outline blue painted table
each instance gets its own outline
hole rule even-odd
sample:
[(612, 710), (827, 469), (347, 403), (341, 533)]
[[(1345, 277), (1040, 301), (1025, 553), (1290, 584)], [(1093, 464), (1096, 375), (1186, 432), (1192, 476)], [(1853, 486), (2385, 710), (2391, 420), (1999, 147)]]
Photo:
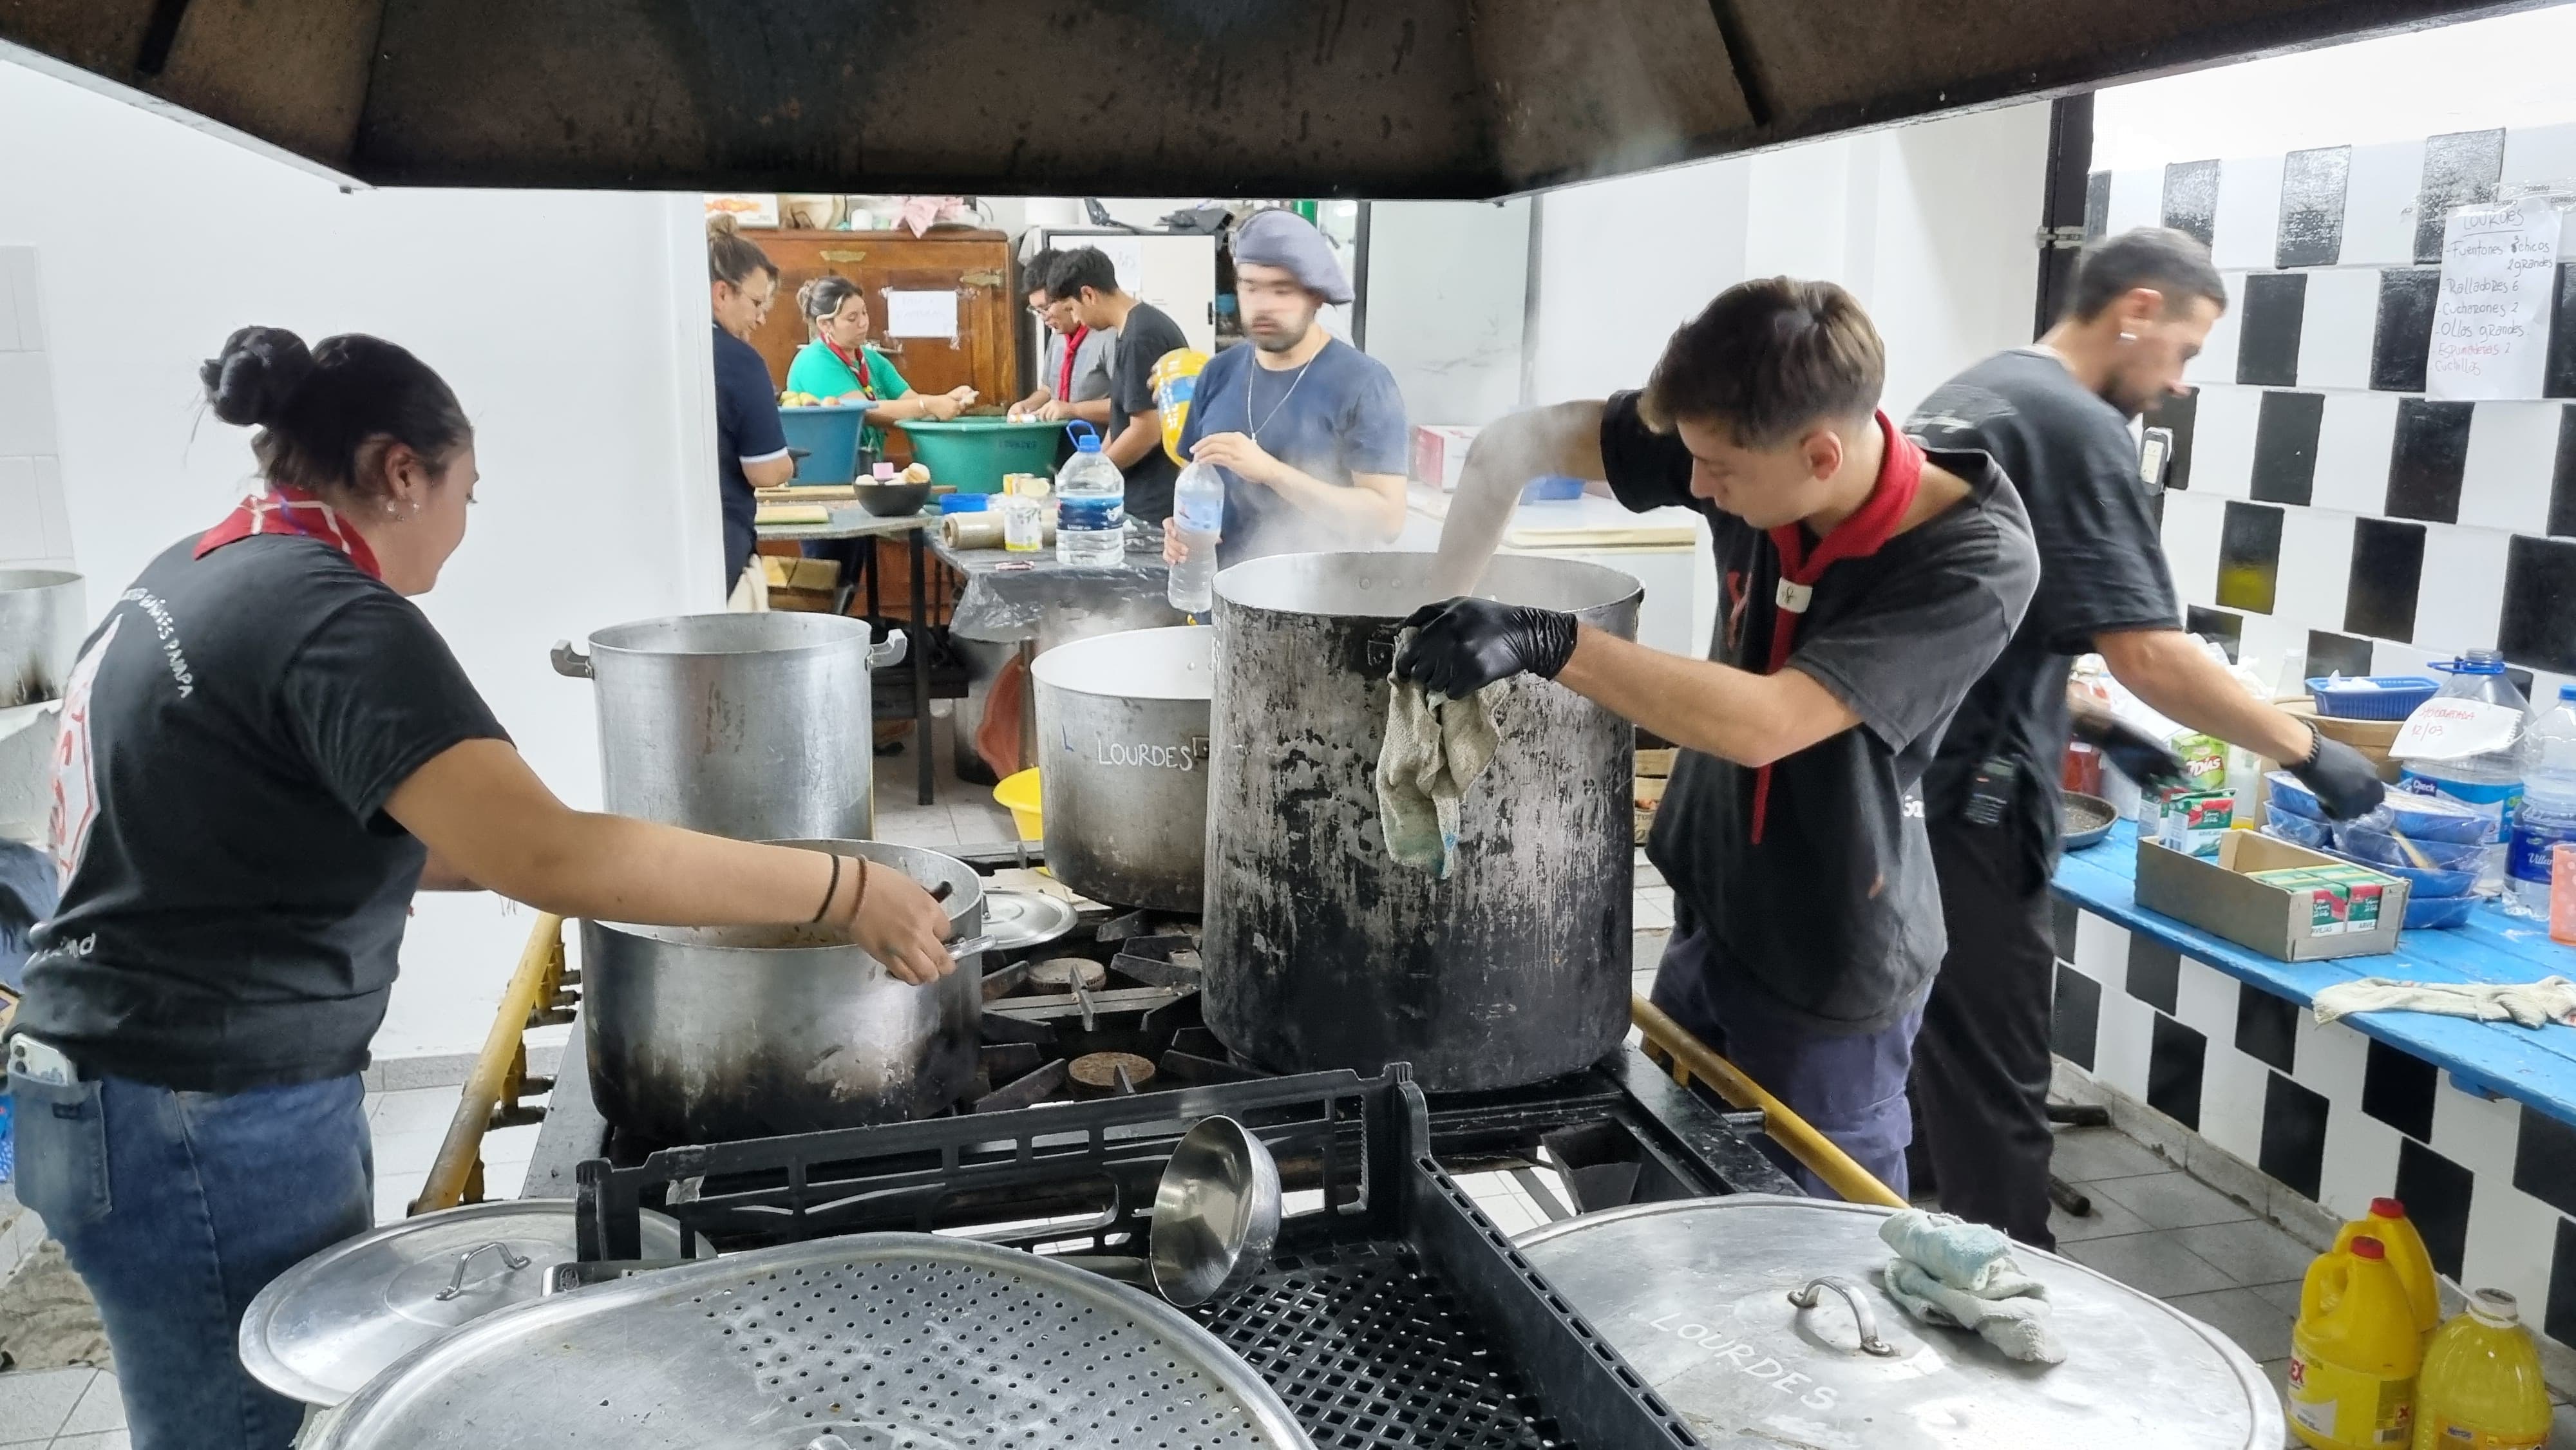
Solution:
[[(2428, 982), (2513, 983), (2555, 975), (2576, 976), (2576, 949), (2550, 941), (2545, 925), (2482, 904), (2459, 929), (2405, 931), (2394, 953), (2311, 962), (2288, 962), (2262, 955), (2164, 914), (2139, 907), (2135, 899), (2136, 839), (2134, 826), (2123, 822), (2098, 846), (2065, 854), (2053, 881), (2060, 897), (2250, 984), (2305, 1006), (2327, 985), (2369, 976)], [(2520, 1101), (2567, 1122), (2576, 1123), (2576, 1027), (2554, 1024), (2537, 1029), (2420, 1013), (2376, 1012), (2341, 1018), (2351, 1027), (2449, 1070), (2462, 1089)]]

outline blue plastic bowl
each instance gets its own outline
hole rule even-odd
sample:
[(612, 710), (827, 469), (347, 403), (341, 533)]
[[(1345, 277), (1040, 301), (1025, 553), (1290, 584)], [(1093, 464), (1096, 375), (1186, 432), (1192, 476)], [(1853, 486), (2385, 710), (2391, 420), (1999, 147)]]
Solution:
[(2428, 842), (2485, 844), (2498, 825), (2497, 819), (2448, 799), (2391, 790), (2379, 811), (2372, 814), (2373, 825), (2383, 820), (2418, 845)]
[(2318, 714), (2332, 718), (2390, 721), (2405, 720), (2415, 708), (2439, 693), (2439, 682), (2423, 676), (2372, 676), (2368, 677), (2313, 677), (2306, 681)]
[(2281, 809), (2277, 803), (2267, 802), (2263, 833), (2284, 840), (2313, 849), (2330, 849), (2331, 843), (2326, 823)]
[(831, 404), (808, 407), (782, 407), (778, 410), (783, 432), (790, 448), (807, 450), (808, 456), (798, 461), (792, 481), (799, 484), (847, 484), (856, 480), (859, 442), (866, 408), (862, 405)]
[(2465, 923), (2478, 898), (2466, 894), (2450, 896), (2410, 896), (2403, 924), (2408, 929), (2444, 929), (2457, 927)]
[(1563, 475), (1542, 475), (1529, 483), (1521, 493), (1520, 502), (1525, 503), (1570, 501), (1581, 497), (1585, 486), (1581, 479)]
[(2315, 821), (2323, 821), (2327, 819), (2321, 803), (2307, 787), (2288, 771), (2273, 771), (2266, 776), (2268, 788), (2267, 806), (2276, 805), (2285, 811)]
[(2417, 854), (2443, 872), (2466, 871), (2474, 877), (2488, 849), (2482, 844), (2422, 840), (2408, 837), (2416, 852), (2410, 854), (2391, 834), (2358, 821), (2339, 823), (2332, 829), (2338, 849), (2374, 866), (2385, 865), (2416, 869)]

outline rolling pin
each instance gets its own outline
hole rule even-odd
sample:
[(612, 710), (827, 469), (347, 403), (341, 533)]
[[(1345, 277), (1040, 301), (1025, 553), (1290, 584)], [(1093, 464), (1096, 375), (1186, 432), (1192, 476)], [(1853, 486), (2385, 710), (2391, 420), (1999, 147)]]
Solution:
[[(969, 512), (945, 515), (940, 522), (942, 541), (946, 547), (959, 550), (1004, 548), (1002, 517), (996, 512)], [(1042, 544), (1051, 547), (1055, 540), (1055, 523), (1049, 519), (1042, 525)]]

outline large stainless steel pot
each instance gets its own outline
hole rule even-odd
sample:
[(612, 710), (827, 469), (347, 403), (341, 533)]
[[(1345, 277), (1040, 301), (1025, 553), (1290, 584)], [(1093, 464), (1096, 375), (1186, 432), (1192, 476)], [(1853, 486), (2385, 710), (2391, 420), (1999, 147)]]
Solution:
[(863, 839), (873, 835), (873, 755), (871, 670), (901, 661), (907, 645), (900, 630), (874, 646), (862, 621), (826, 614), (771, 612), (675, 616), (622, 624), (591, 634), (587, 656), (558, 641), (551, 654), (558, 673), (595, 680), (605, 810), (742, 839)]
[(2057, 1255), (2017, 1246), (2014, 1259), (2043, 1285), (2066, 1360), (2052, 1367), (2013, 1362), (1971, 1333), (1916, 1322), (1881, 1287), (1890, 1252), (1877, 1236), (1888, 1209), (1762, 1194), (1616, 1208), (1533, 1230), (1518, 1240), (1522, 1253), (1655, 1389), (1705, 1445), (1830, 1450), (1959, 1450), (1963, 1447), (2083, 1447), (2087, 1450), (2271, 1450), (2283, 1443), (2282, 1410), (2256, 1363), (2223, 1335), (2161, 1301)]
[(1033, 665), (1039, 748), (1033, 762), (1041, 771), (1047, 862), (1053, 874), (1089, 897), (1120, 905), (1192, 913), (1201, 910), (1204, 878), (1213, 630), (1174, 626), (1096, 636), (1047, 651)]
[(0, 568), (0, 711), (41, 704), (59, 699), (77, 655), (86, 620), (83, 575), (64, 571)]
[[(1388, 709), (1388, 677), (1398, 621), (1433, 597), (1429, 553), (1283, 555), (1238, 565), (1218, 575), (1204, 941), (1206, 1021), (1226, 1046), (1267, 1070), (1297, 1072), (1409, 1061), (1426, 1088), (1457, 1091), (1523, 1084), (1578, 1070), (1612, 1050), (1626, 1030), (1631, 964), (1633, 733), (1628, 724), (1553, 682), (1524, 678), (1497, 685), (1490, 697), (1502, 748), (1465, 799), (1452, 869), (1445, 880), (1391, 860), (1381, 834), (1373, 779)], [(1572, 611), (1592, 626), (1633, 638), (1641, 588), (1631, 576), (1595, 565), (1525, 555), (1494, 559), (1484, 583), (1496, 598)]]
[[(706, 1142), (903, 1120), (942, 1112), (966, 1096), (977, 1064), (981, 999), (978, 958), (969, 956), (953, 974), (927, 986), (908, 985), (836, 930), (822, 927), (665, 928), (585, 921), (581, 924), (587, 1057), (595, 1100), (608, 1122), (661, 1143)], [(927, 888), (950, 887), (944, 905), (960, 941), (980, 934), (984, 901), (974, 871), (956, 859), (918, 848), (858, 840), (785, 842), (857, 856), (899, 868)]]

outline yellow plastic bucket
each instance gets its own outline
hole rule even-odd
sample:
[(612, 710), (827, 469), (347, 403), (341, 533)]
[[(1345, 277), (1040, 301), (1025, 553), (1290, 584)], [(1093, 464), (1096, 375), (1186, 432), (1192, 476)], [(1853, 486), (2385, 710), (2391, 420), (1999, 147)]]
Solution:
[(1031, 767), (1003, 779), (993, 790), (993, 798), (1012, 813), (1019, 839), (1026, 841), (1044, 840), (1040, 770)]

